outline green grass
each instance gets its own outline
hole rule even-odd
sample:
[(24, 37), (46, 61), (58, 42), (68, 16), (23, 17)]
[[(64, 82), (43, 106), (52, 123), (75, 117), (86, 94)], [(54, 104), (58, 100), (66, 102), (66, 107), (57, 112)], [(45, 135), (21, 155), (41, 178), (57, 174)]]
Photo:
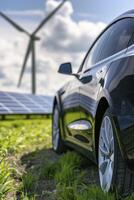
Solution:
[[(33, 120), (1, 121), (0, 124), (0, 199), (5, 200), (114, 200), (116, 199), (113, 194), (104, 194), (96, 184), (96, 168), (87, 160), (75, 152), (71, 151), (59, 156), (54, 153), (51, 149), (51, 119), (31, 119)], [(125, 199), (126, 200), (134, 200), (134, 195)]]
[[(20, 198), (24, 199), (28, 199), (28, 194), (26, 193), (30, 193), (34, 196), (29, 198), (35, 198), (34, 189), (35, 191), (35, 184), (34, 184), (38, 178), (38, 174), (37, 176), (34, 170), (34, 173), (27, 173), (27, 171), (25, 171), (25, 167), (21, 166), (21, 163), (19, 163), (23, 155), (39, 150), (45, 147), (46, 149), (50, 147), (51, 135), (50, 137), (51, 124), (50, 120), (44, 119), (42, 120), (31, 120), (25, 121), (27, 120), (9, 121), (4, 121), (0, 122), (0, 199), (4, 199), (9, 198), (15, 199), (16, 197), (17, 190), (21, 189), (20, 193), (22, 197)], [(27, 194), (25, 198), (23, 193)]]

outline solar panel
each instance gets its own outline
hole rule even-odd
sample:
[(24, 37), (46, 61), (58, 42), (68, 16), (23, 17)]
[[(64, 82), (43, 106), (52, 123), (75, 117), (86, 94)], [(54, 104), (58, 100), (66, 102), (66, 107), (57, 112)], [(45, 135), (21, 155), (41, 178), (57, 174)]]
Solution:
[(49, 96), (38, 95), (24, 94), (10, 92), (6, 92), (0, 91), (0, 115), (15, 114), (51, 114), (52, 112), (52, 106), (53, 98)]

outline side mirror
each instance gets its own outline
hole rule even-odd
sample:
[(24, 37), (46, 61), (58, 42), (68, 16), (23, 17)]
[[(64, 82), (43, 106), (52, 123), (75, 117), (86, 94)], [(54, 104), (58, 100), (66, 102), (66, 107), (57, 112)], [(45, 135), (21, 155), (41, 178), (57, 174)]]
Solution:
[(61, 64), (59, 68), (58, 73), (64, 74), (67, 75), (72, 75), (72, 67), (71, 63), (63, 63), (65, 64)]

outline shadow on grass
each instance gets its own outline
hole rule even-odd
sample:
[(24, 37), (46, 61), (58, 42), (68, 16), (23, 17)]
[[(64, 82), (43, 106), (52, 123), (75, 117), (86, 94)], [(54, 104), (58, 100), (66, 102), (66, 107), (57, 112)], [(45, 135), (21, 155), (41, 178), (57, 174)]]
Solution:
[[(22, 186), (19, 190), (25, 193), (23, 194), (27, 194), (28, 197), (35, 197), (35, 199), (40, 200), (54, 200), (54, 194), (56, 189), (56, 185), (54, 179), (55, 173), (58, 166), (58, 162), (61, 157), (62, 160), (62, 155), (60, 155), (60, 156), (53, 152), (53, 150), (49, 148), (49, 149), (36, 150), (36, 151), (26, 154), (21, 157), (21, 162), (22, 164), (25, 168), (25, 172), (22, 177)], [(82, 171), (83, 169), (86, 173), (85, 179), (85, 183), (90, 185), (95, 184), (99, 185), (98, 184), (98, 174), (96, 166), (92, 164), (89, 160), (85, 159), (83, 159), (81, 166), (80, 165)], [(18, 192), (17, 197), (17, 199), (21, 199), (20, 196), (20, 192)]]
[(23, 192), (30, 198), (32, 197), (36, 197), (36, 199), (41, 200), (46, 199), (45, 197), (48, 192), (51, 194), (55, 188), (55, 185), (53, 177), (48, 177), (48, 174), (45, 174), (46, 168), (50, 165), (56, 165), (56, 164), (60, 158), (61, 157), (54, 153), (52, 149), (40, 149), (42, 150), (37, 150), (33, 152), (26, 154), (21, 157), (21, 163), (25, 168), (25, 172), (22, 177), (22, 185), (20, 189), (21, 192), (19, 192), (18, 191), (17, 198), (17, 199), (21, 199), (20, 197), (22, 191)]

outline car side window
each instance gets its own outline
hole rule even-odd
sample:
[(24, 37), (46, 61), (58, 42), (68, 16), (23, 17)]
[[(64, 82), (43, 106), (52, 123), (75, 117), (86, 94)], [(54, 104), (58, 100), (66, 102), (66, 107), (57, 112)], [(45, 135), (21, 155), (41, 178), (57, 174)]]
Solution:
[(90, 51), (88, 56), (87, 57), (83, 66), (83, 71), (87, 70), (87, 69), (92, 67), (93, 65), (106, 58), (111, 56), (116, 53), (126, 48), (128, 48), (127, 47), (132, 36), (134, 32), (134, 19), (132, 18), (127, 18), (120, 20), (110, 26), (99, 38), (94, 45)]
[(101, 60), (101, 56), (100, 55), (104, 45), (104, 42), (108, 40), (111, 30), (111, 28), (110, 28), (104, 32), (99, 38), (94, 45), (90, 51), (88, 56), (87, 57), (83, 66), (83, 70), (85, 70), (89, 68), (93, 65)]
[(110, 56), (111, 56), (116, 53), (120, 52), (122, 50), (127, 48), (130, 40), (133, 34), (134, 30), (134, 19), (132, 18), (127, 18), (116, 22), (113, 26), (113, 32), (112, 30), (108, 42), (104, 44), (104, 48), (102, 52), (101, 53), (101, 60), (102, 60)]

